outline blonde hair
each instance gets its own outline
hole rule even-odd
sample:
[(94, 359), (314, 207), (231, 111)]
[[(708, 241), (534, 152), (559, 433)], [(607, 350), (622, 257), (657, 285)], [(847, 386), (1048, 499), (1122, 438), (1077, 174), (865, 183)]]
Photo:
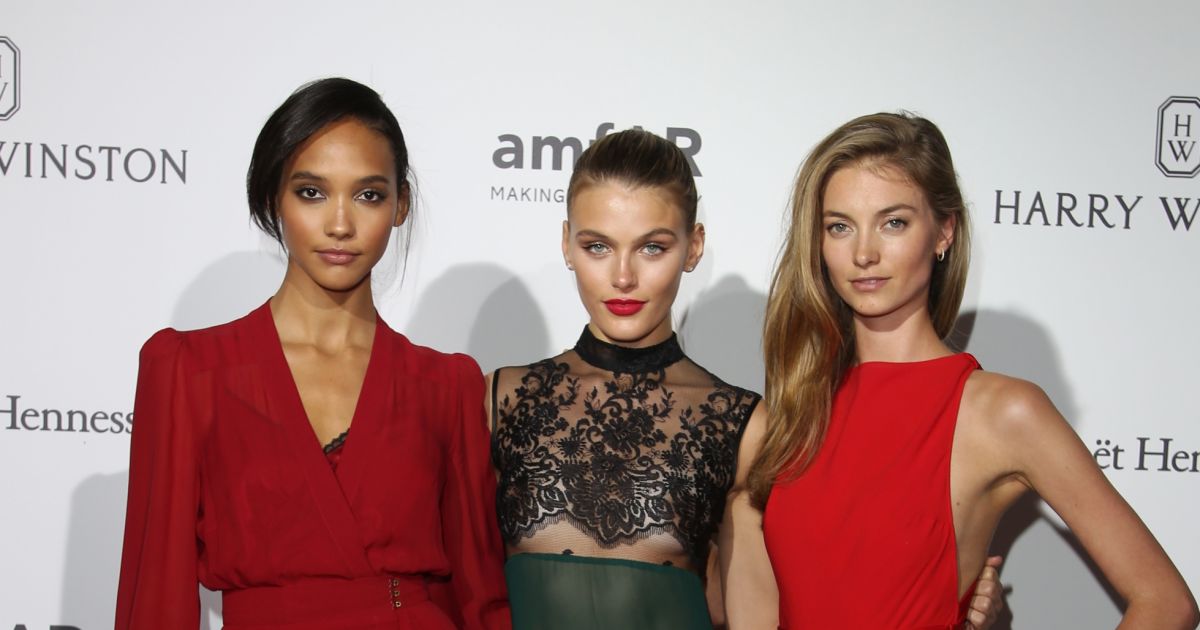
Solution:
[(857, 118), (836, 129), (812, 150), (797, 175), (791, 201), (790, 225), (770, 288), (763, 335), (768, 421), (763, 444), (750, 471), (749, 486), (752, 502), (762, 509), (776, 479), (794, 479), (810, 464), (821, 445), (828, 426), (833, 395), (856, 356), (851, 310), (834, 291), (821, 258), (823, 195), (832, 173), (849, 166), (897, 170), (923, 191), (939, 223), (955, 217), (953, 245), (933, 268), (928, 303), (933, 325), (940, 338), (948, 337), (954, 325), (964, 290), (970, 256), (969, 221), (945, 137), (931, 121), (906, 113), (880, 113)]

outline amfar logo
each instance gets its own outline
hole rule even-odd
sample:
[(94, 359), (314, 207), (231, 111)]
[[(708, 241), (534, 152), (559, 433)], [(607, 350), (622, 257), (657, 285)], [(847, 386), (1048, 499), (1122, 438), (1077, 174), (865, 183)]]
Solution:
[[(550, 158), (549, 165), (552, 170), (570, 169), (578, 159), (583, 150), (583, 141), (578, 137), (533, 136), (526, 147), (526, 143), (518, 134), (501, 134), (497, 139), (503, 144), (493, 152), (493, 164), (499, 169), (519, 169), (528, 168), (539, 170), (544, 168), (544, 158), (548, 148)], [(699, 153), (702, 143), (699, 133), (692, 129), (679, 127), (667, 127), (665, 138), (679, 146), (686, 157), (695, 176), (702, 176), (694, 157)], [(616, 128), (613, 122), (604, 122), (597, 126), (593, 140), (589, 140), (589, 145), (609, 134)], [(564, 153), (569, 149), (571, 154), (569, 162), (564, 159)], [(526, 155), (530, 166), (526, 167)]]
[(1195, 177), (1200, 171), (1200, 153), (1196, 149), (1197, 141), (1200, 137), (1200, 98), (1174, 96), (1166, 100), (1158, 109), (1156, 153), (1156, 165), (1163, 174), (1169, 177)]
[[(585, 139), (570, 136), (562, 137), (550, 135), (529, 137), (528, 141), (517, 134), (509, 133), (497, 136), (501, 145), (493, 151), (492, 162), (496, 168), (504, 170), (560, 171), (571, 170), (583, 151)], [(562, 186), (514, 185), (509, 181), (490, 187), (490, 199), (494, 201), (548, 203), (564, 203), (567, 190)], [(679, 146), (688, 161), (694, 175), (699, 178), (702, 174), (695, 158), (702, 146), (701, 136), (696, 130), (683, 127), (666, 127), (665, 138)], [(615, 130), (615, 123), (605, 121), (596, 127), (594, 137), (586, 140), (588, 146)]]
[(19, 79), (20, 63), (20, 55), (19, 50), (12, 40), (5, 36), (0, 36), (0, 120), (8, 120), (16, 113), (20, 106), (20, 83)]

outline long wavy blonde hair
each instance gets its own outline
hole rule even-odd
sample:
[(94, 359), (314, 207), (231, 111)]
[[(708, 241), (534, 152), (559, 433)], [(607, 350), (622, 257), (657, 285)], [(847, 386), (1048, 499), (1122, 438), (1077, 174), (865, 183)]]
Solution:
[(833, 395), (856, 356), (852, 312), (835, 292), (821, 256), (824, 190), (832, 174), (843, 167), (862, 165), (874, 169), (896, 169), (923, 191), (939, 222), (956, 217), (953, 244), (941, 263), (929, 258), (933, 267), (928, 303), (934, 329), (944, 339), (952, 331), (963, 295), (970, 256), (969, 221), (945, 137), (931, 121), (906, 113), (882, 113), (859, 117), (839, 127), (812, 150), (797, 175), (791, 201), (790, 224), (770, 288), (763, 333), (768, 421), (763, 443), (749, 475), (750, 500), (761, 509), (775, 480), (794, 479), (811, 463), (827, 432)]

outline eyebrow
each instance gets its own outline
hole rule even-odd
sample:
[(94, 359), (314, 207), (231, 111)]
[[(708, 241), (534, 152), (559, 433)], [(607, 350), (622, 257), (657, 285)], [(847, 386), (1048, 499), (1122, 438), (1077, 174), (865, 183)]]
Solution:
[[(295, 181), (310, 181), (327, 182), (327, 178), (308, 171), (298, 171), (292, 174), (290, 180)], [(391, 182), (386, 176), (377, 174), (363, 177), (359, 179), (356, 183), (360, 184), (387, 184)]]
[[(901, 210), (909, 210), (914, 212), (918, 211), (916, 208), (908, 204), (900, 203), (886, 207), (876, 212), (875, 215), (885, 214)], [(848, 214), (835, 210), (826, 210), (822, 213), (824, 217), (829, 217), (852, 218)]]
[[(592, 238), (604, 240), (608, 240), (610, 237), (600, 232), (594, 230), (587, 229), (576, 232), (576, 238)], [(667, 228), (656, 228), (642, 235), (639, 239), (643, 240), (658, 236), (666, 235), (675, 238), (676, 236), (674, 232)]]

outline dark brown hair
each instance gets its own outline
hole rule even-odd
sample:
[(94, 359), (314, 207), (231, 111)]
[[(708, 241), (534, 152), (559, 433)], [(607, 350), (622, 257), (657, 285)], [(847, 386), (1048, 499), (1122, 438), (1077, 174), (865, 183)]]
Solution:
[(608, 135), (589, 146), (580, 156), (576, 163), (568, 186), (567, 199), (568, 213), (576, 195), (583, 189), (594, 184), (612, 181), (635, 187), (651, 187), (662, 188), (672, 193), (683, 211), (687, 228), (691, 230), (696, 220), (698, 195), (692, 171), (686, 155), (673, 143), (655, 134), (639, 129), (629, 129)]
[(410, 172), (407, 148), (400, 125), (377, 92), (366, 86), (346, 78), (326, 78), (303, 85), (287, 98), (269, 117), (257, 138), (246, 177), (247, 196), (252, 219), (267, 235), (282, 243), (281, 223), (277, 212), (277, 198), (285, 165), (299, 147), (314, 134), (330, 124), (348, 118), (353, 118), (384, 136), (390, 144), (394, 161), (399, 195), (409, 198), (410, 209), (408, 221), (412, 220)]

